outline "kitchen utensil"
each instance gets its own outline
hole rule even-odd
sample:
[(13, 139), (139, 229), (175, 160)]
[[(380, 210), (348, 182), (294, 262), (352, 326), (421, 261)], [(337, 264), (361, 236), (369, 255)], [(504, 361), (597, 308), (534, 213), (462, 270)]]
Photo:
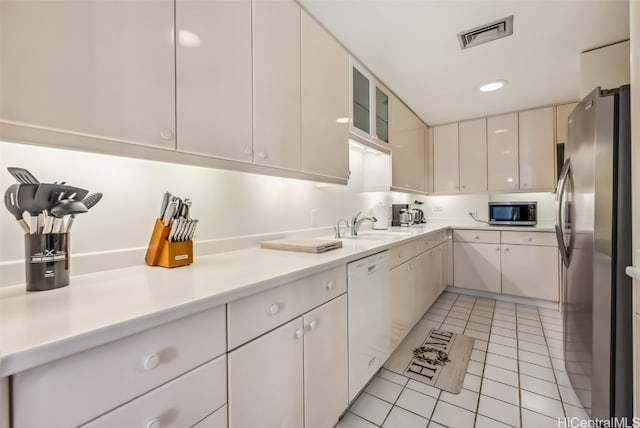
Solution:
[[(103, 195), (102, 193), (94, 193), (89, 195), (81, 201), (85, 206), (89, 210), (98, 203), (101, 199)], [(75, 219), (76, 214), (72, 214), (69, 220), (64, 228), (65, 232), (68, 233)]]
[(4, 200), (5, 206), (10, 213), (14, 216), (18, 223), (25, 233), (30, 233), (30, 229), (28, 224), (23, 218), (24, 210), (19, 207), (18, 202), (18, 194), (19, 184), (14, 184), (8, 187), (4, 196)]
[(409, 226), (413, 221), (413, 213), (412, 213), (407, 209), (401, 209), (399, 215), (400, 226)]
[(64, 198), (69, 199), (75, 199), (77, 202), (82, 200), (88, 195), (88, 190), (72, 186), (60, 184), (42, 183), (38, 185), (34, 195), (35, 201), (34, 208), (40, 208), (39, 211), (43, 209), (50, 210), (56, 203)]
[(163, 201), (162, 199), (160, 214), (160, 218), (163, 218), (166, 210), (168, 206), (171, 196), (172, 196), (171, 193), (167, 192), (165, 192), (163, 196)]
[(9, 172), (19, 183), (26, 184), (39, 184), (39, 181), (27, 170), (23, 168), (13, 167), (7, 167)]
[(67, 215), (84, 213), (88, 211), (87, 207), (80, 201), (69, 199), (63, 199), (55, 204), (50, 211), (53, 216), (60, 219)]
[(413, 220), (413, 224), (420, 224), (424, 222), (424, 212), (422, 209), (414, 208), (413, 210), (412, 208)]
[(165, 226), (169, 226), (171, 218), (176, 214), (177, 210), (177, 202), (171, 202), (166, 209), (163, 217), (162, 218), (162, 222)]

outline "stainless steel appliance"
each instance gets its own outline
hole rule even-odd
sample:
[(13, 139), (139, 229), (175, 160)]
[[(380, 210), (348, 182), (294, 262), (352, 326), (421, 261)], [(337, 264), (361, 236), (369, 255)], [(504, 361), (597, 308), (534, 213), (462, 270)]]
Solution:
[(624, 273), (624, 267), (631, 264), (631, 229), (630, 126), (629, 85), (614, 90), (603, 90), (597, 88), (576, 106), (569, 118), (568, 140), (565, 149), (565, 162), (559, 179), (556, 197), (556, 232), (563, 263), (563, 311), (565, 364), (567, 373), (581, 402), (592, 418), (632, 417), (632, 311), (631, 280)]
[(494, 225), (504, 225), (527, 226), (537, 225), (537, 202), (533, 201), (534, 202), (488, 202), (489, 216), (489, 224)]
[(413, 224), (417, 224), (426, 223), (426, 221), (423, 210), (418, 208), (414, 208), (413, 210), (412, 208), (413, 220)]
[(407, 209), (402, 209), (399, 214), (399, 219), (401, 227), (402, 226), (410, 226), (414, 221), (413, 213)]
[(408, 204), (392, 204), (392, 221), (391, 225), (394, 226), (401, 226), (402, 224), (400, 218), (400, 214), (402, 210), (407, 210), (408, 212), (409, 206)]

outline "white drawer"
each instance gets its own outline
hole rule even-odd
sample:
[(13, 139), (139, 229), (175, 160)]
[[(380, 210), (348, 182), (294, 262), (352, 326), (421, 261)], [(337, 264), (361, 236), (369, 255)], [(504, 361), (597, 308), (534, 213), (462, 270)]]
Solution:
[(227, 406), (226, 404), (220, 408), (200, 422), (191, 428), (228, 428), (227, 417)]
[(274, 328), (281, 325), (323, 303), (346, 292), (346, 264), (338, 267), (285, 284), (276, 288), (259, 293), (228, 304), (228, 345), (229, 351)]
[(179, 428), (190, 427), (197, 423), (226, 402), (226, 354), (174, 380), (159, 387), (144, 395), (86, 424), (83, 428), (103, 428), (126, 427), (155, 428)]
[(487, 243), (491, 243), (500, 244), (500, 231), (469, 230), (455, 230), (453, 235), (454, 241), (459, 242), (470, 242)]
[(180, 319), (105, 345), (101, 346), (16, 374), (13, 383), (14, 428), (51, 427), (63, 427), (78, 426), (214, 358), (225, 352), (225, 307), (223, 306)]
[(421, 252), (426, 251), (439, 245), (447, 240), (447, 231), (445, 230), (438, 231), (429, 233), (425, 236), (420, 238), (418, 242), (418, 247)]
[(557, 247), (557, 241), (555, 233), (546, 232), (504, 231), (502, 233), (502, 243), (505, 244), (526, 245), (549, 246)]
[(425, 246), (418, 241), (420, 240), (412, 240), (412, 241), (393, 247), (389, 251), (389, 259), (390, 269), (397, 266), (416, 256), (421, 252), (420, 248)]

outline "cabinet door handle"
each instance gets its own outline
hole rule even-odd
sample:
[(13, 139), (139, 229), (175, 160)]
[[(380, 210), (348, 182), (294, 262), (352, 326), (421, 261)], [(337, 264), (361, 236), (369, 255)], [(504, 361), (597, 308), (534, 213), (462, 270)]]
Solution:
[(280, 309), (278, 304), (276, 302), (269, 307), (269, 314), (273, 316), (277, 314), (278, 313)]
[(302, 338), (304, 334), (304, 330), (301, 328), (300, 328), (295, 331), (295, 339), (299, 339)]
[(162, 426), (160, 421), (158, 418), (154, 418), (146, 423), (145, 428), (161, 428), (161, 426)]
[(161, 138), (162, 138), (165, 140), (169, 141), (173, 139), (173, 132), (171, 129), (167, 128), (163, 128), (160, 133)]
[(308, 325), (308, 331), (313, 330), (318, 326), (318, 322), (314, 319), (315, 320), (310, 321)]
[(507, 247), (503, 250), (506, 252), (510, 251), (508, 247)]
[(372, 357), (368, 363), (368, 366), (372, 366), (375, 362), (376, 361), (376, 357)]
[(253, 151), (251, 147), (245, 146), (242, 152), (243, 152), (244, 155), (248, 156), (252, 155)]
[(497, 246), (496, 251), (500, 251), (500, 247), (498, 247)]
[(146, 371), (149, 371), (154, 369), (158, 366), (160, 362), (160, 358), (158, 354), (154, 353), (153, 353), (144, 357), (143, 362), (143, 366)]
[(330, 280), (326, 282), (326, 290), (332, 290), (335, 286), (335, 284), (333, 280)]
[(259, 159), (266, 159), (268, 156), (266, 152), (258, 152), (257, 156), (258, 156)]

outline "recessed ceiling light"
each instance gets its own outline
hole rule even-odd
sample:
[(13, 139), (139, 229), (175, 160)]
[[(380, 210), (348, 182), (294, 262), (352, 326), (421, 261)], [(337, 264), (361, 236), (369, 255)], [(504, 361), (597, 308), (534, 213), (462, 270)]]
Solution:
[(488, 92), (495, 91), (502, 88), (503, 87), (509, 82), (505, 80), (496, 80), (491, 82), (490, 82), (480, 86), (479, 90), (482, 92)]

